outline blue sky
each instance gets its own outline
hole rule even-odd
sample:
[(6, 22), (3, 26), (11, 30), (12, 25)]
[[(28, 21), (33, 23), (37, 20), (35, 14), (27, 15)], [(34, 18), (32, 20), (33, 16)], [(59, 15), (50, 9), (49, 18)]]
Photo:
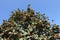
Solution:
[(31, 4), (31, 8), (35, 10), (35, 12), (45, 13), (49, 18), (51, 23), (52, 18), (53, 20), (54, 18), (54, 23), (58, 24), (59, 26), (60, 24), (60, 0), (0, 0), (0, 25), (1, 25), (3, 20), (7, 20), (10, 16), (11, 15), (11, 11), (17, 10), (19, 7), (22, 11), (22, 9), (26, 10), (27, 9), (27, 5), (30, 4)]

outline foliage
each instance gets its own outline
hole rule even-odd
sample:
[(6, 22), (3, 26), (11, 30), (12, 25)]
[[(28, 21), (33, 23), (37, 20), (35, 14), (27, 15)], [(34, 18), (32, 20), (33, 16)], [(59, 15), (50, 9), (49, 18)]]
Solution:
[[(36, 14), (35, 14), (34, 10), (30, 8), (30, 4), (28, 5), (27, 11), (23, 11), (23, 12), (18, 8), (18, 10), (14, 12), (14, 11), (12, 11), (12, 14), (8, 20), (3, 20), (3, 22), (0, 28), (0, 33), (1, 35), (0, 35), (2, 37), (4, 35), (4, 37), (3, 38), (6, 37), (7, 38), (7, 37), (12, 37), (12, 38), (14, 37), (15, 38), (16, 37), (17, 38), (18, 37), (18, 38), (21, 37), (21, 36), (24, 37), (21, 35), (21, 36), (19, 36), (20, 34), (19, 33), (23, 33), (24, 34), (24, 32), (22, 30), (25, 30), (26, 31), (27, 30), (27, 31), (30, 31), (30, 34), (33, 34), (36, 31), (38, 35), (43, 35), (43, 34), (46, 34), (47, 37), (59, 32), (59, 26), (58, 25), (55, 25), (53, 24), (52, 28), (51, 28), (51, 23), (50, 22), (49, 23), (47, 19), (48, 19), (45, 14), (41, 14), (42, 13), (36, 12)], [(29, 30), (29, 28), (32, 28), (32, 30)], [(29, 25), (32, 27), (29, 27)], [(9, 35), (9, 36), (6, 36)], [(14, 31), (14, 30), (16, 30)], [(32, 31), (32, 30), (34, 30)], [(5, 33), (7, 33), (5, 34)], [(10, 33), (10, 34), (9, 33)], [(19, 35), (18, 34), (19, 34)], [(15, 40), (16, 40), (16, 39)]]

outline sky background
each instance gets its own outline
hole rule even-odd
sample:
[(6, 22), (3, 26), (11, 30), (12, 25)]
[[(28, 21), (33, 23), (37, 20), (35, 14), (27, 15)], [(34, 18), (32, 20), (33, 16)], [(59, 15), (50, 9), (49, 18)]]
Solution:
[(3, 20), (8, 20), (9, 16), (10, 18), (11, 12), (12, 11), (17, 10), (19, 7), (21, 11), (22, 9), (26, 10), (27, 9), (27, 5), (30, 4), (32, 9), (34, 9), (36, 13), (37, 12), (44, 13), (48, 16), (50, 20), (49, 19), (50, 23), (52, 19), (54, 19), (54, 23), (58, 24), (59, 26), (60, 24), (60, 0), (0, 0), (0, 25), (1, 25)]

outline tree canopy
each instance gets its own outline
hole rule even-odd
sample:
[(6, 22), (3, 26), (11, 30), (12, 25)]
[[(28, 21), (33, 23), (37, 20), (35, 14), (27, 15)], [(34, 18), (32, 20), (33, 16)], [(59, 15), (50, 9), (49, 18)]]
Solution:
[[(18, 38), (20, 38), (26, 36), (26, 37), (28, 36), (31, 35), (33, 39), (34, 37), (32, 35), (37, 34), (38, 35), (38, 38), (35, 38), (35, 39), (39, 39), (40, 36), (42, 37), (42, 36), (45, 37), (46, 35), (47, 39), (49, 39), (50, 37), (55, 36), (55, 34), (58, 34), (59, 33), (59, 25), (56, 24), (54, 24), (51, 26), (51, 23), (48, 20), (49, 20), (48, 17), (45, 14), (42, 14), (40, 12), (37, 12), (35, 13), (35, 11), (33, 9), (30, 8), (30, 4), (28, 5), (28, 7), (26, 11), (22, 11), (18, 8), (17, 11), (13, 11), (11, 12), (12, 14), (8, 20), (3, 20), (3, 22), (0, 28), (0, 36), (1, 38), (9, 38), (9, 40), (12, 40), (13, 39), (13, 40), (20, 40)], [(51, 28), (51, 27), (53, 27)], [(41, 36), (41, 35), (43, 35)], [(11, 39), (11, 38), (13, 38)], [(20, 35), (20, 36), (19, 36)]]

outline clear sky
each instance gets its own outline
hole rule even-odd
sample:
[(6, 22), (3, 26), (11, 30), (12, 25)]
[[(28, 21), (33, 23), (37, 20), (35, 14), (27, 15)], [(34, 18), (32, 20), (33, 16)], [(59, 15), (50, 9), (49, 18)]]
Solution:
[(24, 10), (27, 9), (27, 5), (30, 4), (31, 4), (31, 8), (35, 10), (35, 12), (39, 12), (38, 11), (41, 13), (45, 13), (49, 18), (51, 22), (52, 19), (56, 20), (53, 22), (59, 25), (60, 25), (60, 0), (0, 0), (0, 26), (2, 23), (3, 19), (6, 20), (10, 17), (11, 13), (11, 11), (17, 10), (19, 7), (22, 11), (23, 8)]

